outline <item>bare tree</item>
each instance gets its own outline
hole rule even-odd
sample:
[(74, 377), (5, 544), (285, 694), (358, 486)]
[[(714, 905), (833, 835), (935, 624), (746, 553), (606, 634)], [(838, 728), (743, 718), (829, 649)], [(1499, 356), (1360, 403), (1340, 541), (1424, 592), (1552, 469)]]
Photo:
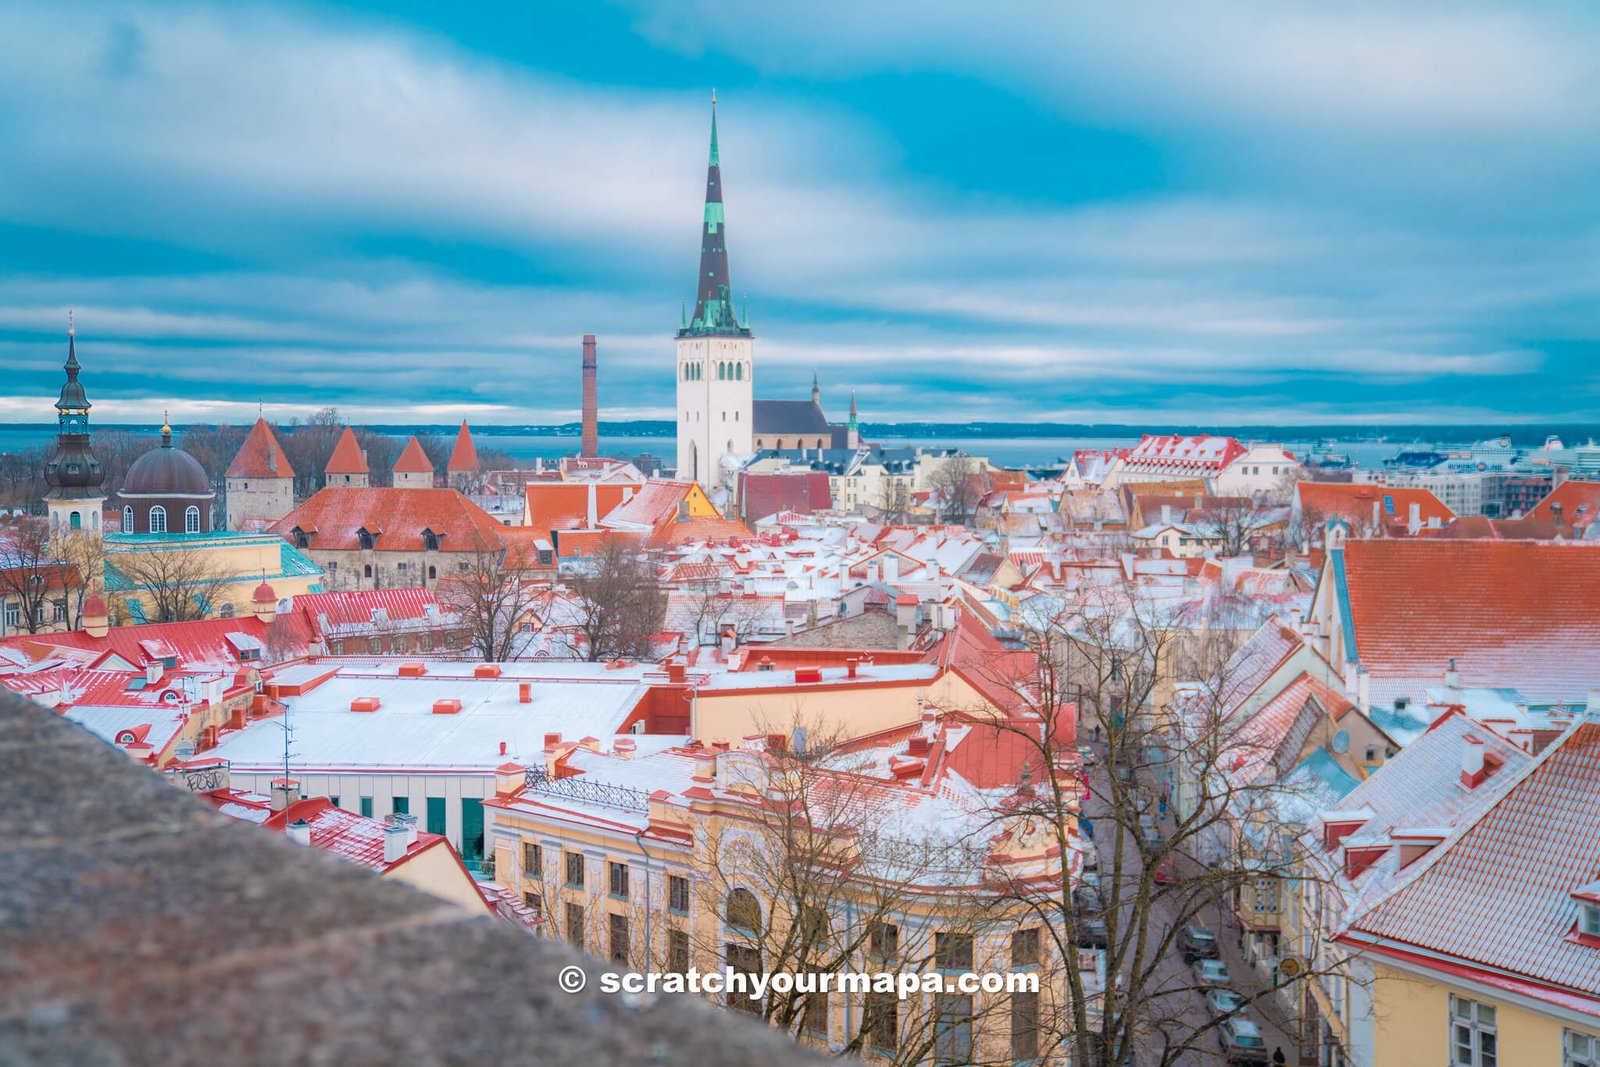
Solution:
[(104, 540), (97, 533), (81, 530), (62, 530), (56, 532), (53, 542), (53, 549), (56, 555), (82, 578), (69, 592), (68, 605), (70, 628), (75, 629), (82, 626), (84, 601), (96, 588), (103, 589), (106, 565), (106, 548)]
[(1271, 511), (1259, 506), (1249, 497), (1213, 497), (1207, 499), (1194, 520), (1197, 527), (1207, 538), (1216, 541), (1219, 555), (1231, 557), (1246, 554), (1258, 540), (1262, 539), (1276, 521)]
[(455, 618), (455, 627), (463, 633), (476, 655), (488, 662), (501, 662), (514, 657), (517, 647), (528, 635), (543, 628), (552, 594), (548, 584), (530, 582), (514, 571), (505, 569), (506, 548), (484, 542), (478, 549), (458, 555), (460, 570), (437, 583), (435, 592), (440, 602)]
[(929, 483), (939, 515), (943, 521), (956, 524), (967, 524), (987, 491), (987, 480), (972, 457), (964, 454), (958, 454), (945, 460), (930, 474)]
[(212, 598), (217, 590), (235, 581), (237, 577), (219, 571), (213, 561), (202, 553), (175, 548), (157, 548), (149, 550), (138, 549), (114, 554), (107, 564), (108, 575), (113, 569), (125, 579), (135, 598), (144, 605), (146, 618), (152, 622), (194, 621), (207, 617), (213, 610)]
[(615, 536), (605, 539), (598, 553), (581, 561), (567, 578), (567, 587), (578, 616), (573, 628), (574, 654), (593, 662), (615, 657), (644, 657), (652, 653), (651, 639), (660, 629), (664, 618), (665, 600), (655, 565), (646, 554), (626, 540)]
[(10, 601), (18, 606), (18, 627), (29, 633), (37, 633), (65, 625), (68, 621), (70, 597), (83, 583), (77, 570), (57, 555), (45, 520), (27, 516), (0, 525), (0, 600)]
[[(1104, 949), (1107, 980), (1103, 989), (1088, 989), (1076, 968), (1065, 968), (1066, 994), (1052, 1014), (1041, 1020), (1041, 1058), (1065, 1050), (1077, 1064), (1116, 1067), (1129, 1059), (1169, 1067), (1190, 1062), (1217, 1041), (1217, 1019), (1199, 1006), (1206, 988), (1185, 967), (1182, 931), (1226, 910), (1243, 887), (1268, 879), (1306, 876), (1285, 840), (1240, 833), (1241, 827), (1271, 827), (1291, 790), (1273, 765), (1274, 750), (1232, 716), (1250, 678), (1221, 641), (1209, 646), (1214, 671), (1169, 717), (1157, 714), (1150, 702), (1173, 658), (1174, 632), (1151, 606), (1109, 593), (1035, 613), (1023, 623), (1032, 661), (1012, 657), (987, 669), (990, 685), (1015, 697), (1003, 728), (1028, 750), (1033, 779), (1025, 796), (1011, 803), (1004, 816), (1032, 815), (1052, 832), (1063, 855), (1079, 854), (1096, 867), (1092, 881), (1064, 878), (1052, 884), (1016, 882), (1004, 894), (1009, 904), (1033, 910), (1066, 959), (1086, 948)], [(1067, 744), (1079, 719), (1093, 723), (1104, 765), (1088, 773)], [(1241, 993), (1249, 1006), (1321, 974), (1308, 967), (1273, 988)], [(1173, 781), (1188, 783), (1182, 798)]]
[(910, 487), (905, 479), (886, 475), (880, 475), (877, 498), (873, 506), (879, 522), (892, 525), (906, 522), (909, 513), (912, 499)]

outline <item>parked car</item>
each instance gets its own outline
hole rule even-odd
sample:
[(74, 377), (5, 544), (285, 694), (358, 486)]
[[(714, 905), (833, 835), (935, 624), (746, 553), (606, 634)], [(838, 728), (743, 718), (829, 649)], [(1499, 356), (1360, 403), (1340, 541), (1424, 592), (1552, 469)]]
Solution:
[(1197, 959), (1192, 965), (1197, 983), (1203, 986), (1214, 987), (1225, 987), (1231, 980), (1231, 976), (1226, 964), (1218, 959)]
[(1244, 1003), (1244, 998), (1230, 989), (1222, 988), (1215, 988), (1208, 991), (1205, 996), (1205, 1002), (1208, 1010), (1213, 1017), (1224, 1018), (1231, 1016), (1238, 1012)]
[(1237, 1016), (1224, 1019), (1218, 1026), (1219, 1043), (1229, 1064), (1259, 1065), (1267, 1063), (1268, 1059), (1264, 1038), (1258, 1025), (1247, 1018)]
[(1176, 865), (1172, 857), (1166, 856), (1157, 864), (1153, 873), (1153, 881), (1159, 886), (1168, 886), (1177, 884), (1180, 879)]
[(1098, 765), (1099, 757), (1092, 747), (1086, 744), (1077, 746), (1077, 752), (1084, 768), (1092, 768)]
[(1220, 956), (1215, 934), (1209, 928), (1191, 923), (1180, 930), (1177, 940), (1181, 955), (1185, 962), (1191, 964), (1198, 960), (1207, 959), (1216, 959)]

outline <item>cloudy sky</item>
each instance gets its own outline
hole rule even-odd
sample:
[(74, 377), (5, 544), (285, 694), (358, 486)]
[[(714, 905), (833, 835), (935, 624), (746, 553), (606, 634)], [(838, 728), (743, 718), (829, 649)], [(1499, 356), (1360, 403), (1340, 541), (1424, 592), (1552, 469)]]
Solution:
[(711, 88), (717, 89), (732, 276), (757, 332), (757, 395), (802, 396), (816, 367), (835, 415), (853, 387), (869, 419), (1173, 422), (1593, 421), (1600, 406), (1600, 16), (1590, 3), (1243, 2), (1108, 4), (915, 2), (624, 2), (336, 4), (10, 3), (0, 25), (0, 421), (43, 421), (59, 384), (66, 310), (74, 307), (90, 393), (103, 420), (242, 419), (258, 405), (283, 417), (331, 403), (371, 421), (564, 421), (576, 417), (580, 334), (600, 335), (602, 404), (608, 418), (671, 417), (672, 334), (695, 277)]

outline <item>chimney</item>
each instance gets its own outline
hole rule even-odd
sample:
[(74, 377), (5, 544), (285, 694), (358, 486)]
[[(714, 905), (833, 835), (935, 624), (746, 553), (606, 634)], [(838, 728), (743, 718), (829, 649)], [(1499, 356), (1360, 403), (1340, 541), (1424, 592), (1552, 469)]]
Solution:
[(1484, 760), (1484, 742), (1475, 736), (1467, 735), (1463, 740), (1461, 782), (1468, 789), (1475, 788), (1487, 777)]
[(1421, 511), (1420, 502), (1412, 501), (1409, 506), (1408, 525), (1410, 532), (1414, 534), (1422, 528)]
[(738, 641), (736, 631), (730, 627), (724, 629), (721, 636), (721, 649), (725, 655), (730, 655), (735, 651), (738, 646)]
[(384, 826), (383, 836), (384, 852), (383, 856), (385, 864), (393, 864), (401, 859), (408, 849), (407, 828), (397, 822)]
[(506, 741), (500, 741), (498, 754), (502, 756), (507, 755), (508, 745)]
[(635, 757), (637, 750), (637, 742), (629, 738), (618, 738), (614, 743), (614, 753), (618, 758), (631, 759)]
[(147, 665), (146, 672), (146, 680), (147, 686), (155, 686), (160, 682), (163, 672), (163, 665), (161, 660), (156, 660)]
[(544, 752), (552, 752), (561, 742), (562, 736), (560, 732), (546, 732), (544, 735)]
[(519, 691), (518, 702), (524, 704), (531, 703), (532, 699), (532, 682), (521, 682), (519, 685)]
[(504, 797), (514, 794), (524, 786), (526, 779), (526, 768), (520, 764), (509, 760), (496, 767), (496, 795)]
[(584, 458), (598, 458), (597, 366), (596, 339), (594, 334), (584, 334), (582, 342), (582, 431), (580, 456)]
[(1170, 504), (1161, 504), (1161, 521), (1163, 525), (1171, 524), (1171, 509)]
[(859, 662), (858, 658), (851, 657), (846, 660), (847, 673), (847, 677), (852, 679), (857, 677), (858, 668)]
[(884, 557), (883, 564), (883, 573), (885, 581), (892, 582), (898, 580), (898, 557), (892, 554), (889, 554)]
[(406, 833), (406, 842), (408, 846), (416, 843), (418, 839), (417, 816), (409, 813), (397, 813), (392, 816), (394, 824), (403, 827)]
[(104, 600), (99, 595), (91, 595), (83, 602), (83, 624), (86, 635), (97, 639), (106, 637), (109, 629), (108, 609)]
[(686, 665), (678, 662), (668, 662), (667, 667), (668, 683), (679, 684), (685, 682), (686, 678)]
[(301, 845), (310, 846), (311, 825), (303, 819), (299, 819), (287, 826), (286, 835), (292, 840)]
[(1447, 690), (1455, 690), (1459, 689), (1459, 675), (1456, 669), (1456, 663), (1453, 657), (1449, 661), (1449, 665), (1444, 675), (1444, 685)]
[(907, 754), (914, 757), (927, 757), (930, 746), (929, 738), (921, 733), (908, 739)]
[(717, 757), (717, 750), (709, 748), (702, 748), (695, 751), (693, 780), (699, 782), (712, 782), (716, 781)]
[(284, 811), (301, 799), (300, 786), (296, 779), (280, 778), (273, 780), (271, 787), (271, 806), (273, 811)]

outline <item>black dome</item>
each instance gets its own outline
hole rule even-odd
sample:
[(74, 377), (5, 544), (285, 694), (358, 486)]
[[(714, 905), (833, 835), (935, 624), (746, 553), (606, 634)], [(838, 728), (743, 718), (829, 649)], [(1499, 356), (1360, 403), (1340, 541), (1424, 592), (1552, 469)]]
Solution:
[(213, 492), (208, 476), (200, 463), (181, 449), (172, 446), (165, 436), (163, 445), (146, 453), (135, 461), (128, 470), (121, 490), (123, 494), (162, 496), (168, 495), (209, 494)]

